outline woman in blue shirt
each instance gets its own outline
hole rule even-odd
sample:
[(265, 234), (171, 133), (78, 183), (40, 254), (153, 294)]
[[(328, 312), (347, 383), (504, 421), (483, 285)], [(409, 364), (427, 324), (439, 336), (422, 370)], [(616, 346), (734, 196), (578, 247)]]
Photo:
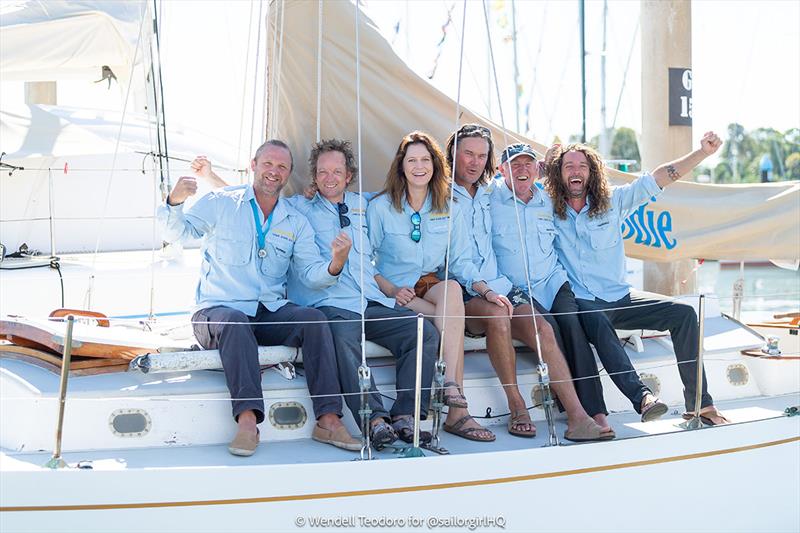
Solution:
[[(384, 190), (370, 202), (367, 211), (368, 228), (377, 271), (375, 278), (382, 292), (395, 300), (396, 304), (433, 318), (434, 323), (445, 338), (443, 358), (446, 364), (444, 401), (449, 408), (444, 430), (471, 440), (494, 441), (496, 435), (478, 424), (468, 413), (466, 397), (462, 393), (464, 345), (464, 308), (460, 283), (476, 294), (489, 288), (484, 281), (476, 279), (479, 274), (472, 260), (464, 226), (465, 222), (457, 204), (449, 205), (451, 181), (449, 169), (444, 154), (430, 135), (416, 131), (403, 137), (388, 173)], [(443, 281), (449, 243), (449, 273), (456, 280)]]

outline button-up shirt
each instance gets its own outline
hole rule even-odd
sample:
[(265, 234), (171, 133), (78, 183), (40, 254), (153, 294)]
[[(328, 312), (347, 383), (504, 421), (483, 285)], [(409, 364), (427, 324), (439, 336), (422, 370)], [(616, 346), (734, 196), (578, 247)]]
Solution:
[[(319, 289), (336, 283), (337, 277), (329, 274), (327, 261), (323, 260), (315, 243), (313, 232), (306, 218), (280, 198), (275, 205), (265, 242), (266, 257), (258, 257), (258, 242), (254, 214), (250, 202), (255, 197), (252, 185), (239, 185), (216, 190), (203, 196), (184, 214), (183, 204), (175, 206), (161, 205), (158, 215), (165, 225), (164, 239), (170, 243), (189, 238), (203, 238), (201, 272), (196, 294), (195, 310), (221, 305), (236, 309), (250, 316), (255, 316), (259, 302), (271, 311), (275, 311), (287, 303), (286, 289), (287, 273), (291, 264), (305, 284)], [(266, 221), (261, 210), (256, 204), (259, 223), (265, 229)]]
[(559, 263), (553, 244), (555, 233), (552, 202), (547, 194), (538, 186), (532, 186), (533, 196), (527, 203), (517, 198), (516, 207), (519, 217), (519, 226), (515, 209), (515, 199), (513, 193), (503, 180), (497, 180), (491, 196), (492, 240), (500, 271), (517, 287), (528, 293), (525, 268), (529, 275), (534, 298), (544, 307), (549, 310), (559, 289), (567, 280), (567, 274)]
[(445, 260), (448, 244), (448, 226), (452, 214), (450, 249), (450, 276), (466, 287), (468, 292), (474, 295), (472, 283), (481, 279), (472, 261), (463, 214), (457, 203), (453, 203), (450, 211), (439, 213), (432, 212), (430, 193), (419, 213), (421, 217), (421, 240), (415, 243), (410, 236), (414, 227), (410, 219), (414, 211), (404, 197), (402, 213), (393, 208), (389, 194), (383, 194), (373, 199), (368, 206), (367, 215), (369, 233), (377, 272), (397, 287), (413, 287), (422, 275), (434, 272), (443, 280)]
[(487, 184), (478, 187), (474, 198), (463, 186), (453, 183), (455, 197), (465, 216), (467, 233), (467, 238), (471, 245), (472, 259), (479, 272), (479, 279), (485, 281), (491, 290), (500, 295), (506, 295), (512, 290), (512, 284), (510, 280), (500, 273), (492, 241), (492, 219), (490, 209), (490, 199), (492, 190), (497, 186), (497, 182), (493, 180)]
[[(371, 262), (372, 249), (370, 244), (366, 221), (366, 209), (368, 202), (356, 193), (346, 191), (343, 199), (349, 210), (345, 215), (351, 224), (341, 229), (338, 207), (317, 193), (310, 201), (300, 195), (287, 199), (296, 209), (307, 217), (314, 230), (316, 243), (325, 259), (333, 259), (330, 247), (333, 240), (342, 231), (348, 234), (353, 243), (346, 262), (340, 275), (338, 283), (322, 290), (311, 290), (299, 280), (293, 269), (290, 272), (288, 288), (289, 298), (296, 303), (313, 307), (332, 306), (362, 314), (368, 302), (373, 301), (391, 308), (395, 305), (394, 299), (386, 297), (380, 290), (374, 278), (376, 271)], [(363, 259), (363, 282), (364, 300), (361, 306), (361, 263)]]
[(622, 225), (626, 217), (651, 198), (659, 195), (662, 191), (650, 174), (645, 174), (633, 182), (613, 189), (610, 208), (604, 213), (590, 219), (588, 213), (590, 206), (588, 202), (579, 213), (567, 205), (567, 219), (556, 218), (557, 237), (555, 245), (561, 262), (567, 271), (575, 296), (580, 299), (594, 300), (598, 298), (610, 302), (616, 301), (628, 294), (630, 286), (625, 280), (625, 256), (622, 235)]

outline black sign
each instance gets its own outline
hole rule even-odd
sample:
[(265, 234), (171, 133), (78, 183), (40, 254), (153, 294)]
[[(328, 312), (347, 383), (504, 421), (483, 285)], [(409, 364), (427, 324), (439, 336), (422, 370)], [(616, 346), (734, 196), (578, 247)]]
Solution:
[(669, 68), (669, 125), (681, 125), (692, 126), (692, 70), (684, 68)]

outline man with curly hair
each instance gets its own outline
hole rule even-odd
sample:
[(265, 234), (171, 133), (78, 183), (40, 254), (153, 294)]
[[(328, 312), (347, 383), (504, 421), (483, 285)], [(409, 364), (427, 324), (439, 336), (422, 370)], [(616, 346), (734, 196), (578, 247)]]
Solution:
[[(547, 167), (547, 190), (553, 200), (556, 231), (555, 247), (569, 277), (579, 307), (583, 312), (580, 317), (587, 335), (596, 348), (603, 364), (617, 386), (630, 400), (643, 417), (656, 418), (667, 411), (666, 405), (654, 399), (650, 390), (641, 382), (617, 337), (615, 328), (669, 330), (678, 362), (679, 372), (683, 385), (688, 418), (692, 415), (695, 400), (699, 329), (694, 307), (657, 294), (633, 290), (625, 280), (625, 257), (621, 226), (626, 217), (718, 150), (722, 142), (714, 132), (706, 132), (700, 143), (700, 148), (674, 161), (660, 165), (650, 174), (646, 173), (632, 183), (619, 187), (611, 187), (600, 155), (591, 147), (579, 144), (551, 148), (553, 156)], [(707, 390), (707, 381), (703, 375), (700, 415), (705, 423), (712, 425), (728, 423), (727, 419), (717, 411)]]
[[(335, 348), (339, 379), (346, 403), (358, 424), (360, 420), (361, 401), (358, 369), (361, 362), (361, 316), (365, 318), (364, 337), (390, 350), (396, 358), (396, 399), (390, 411), (385, 409), (374, 379), (370, 378), (370, 390), (367, 399), (371, 411), (368, 430), (372, 446), (379, 451), (399, 438), (408, 443), (413, 442), (416, 363), (416, 312), (395, 306), (394, 298), (388, 298), (381, 292), (375, 279), (376, 270), (370, 261), (372, 251), (367, 230), (366, 214), (367, 200), (347, 189), (357, 176), (358, 170), (354, 153), (348, 140), (329, 139), (317, 142), (313, 147), (309, 159), (311, 182), (307, 192), (311, 198), (296, 196), (288, 200), (295, 208), (306, 216), (314, 228), (316, 242), (320, 245), (341, 232), (347, 233), (353, 243), (337, 284), (321, 289), (312, 288), (302, 282), (295, 271), (289, 275), (288, 296), (298, 304), (317, 308), (329, 320)], [(431, 322), (425, 320), (423, 335), (421, 417), (426, 417), (439, 341), (439, 333)], [(424, 444), (433, 438), (430, 432), (422, 431), (419, 438)], [(327, 258), (326, 247), (320, 251)]]

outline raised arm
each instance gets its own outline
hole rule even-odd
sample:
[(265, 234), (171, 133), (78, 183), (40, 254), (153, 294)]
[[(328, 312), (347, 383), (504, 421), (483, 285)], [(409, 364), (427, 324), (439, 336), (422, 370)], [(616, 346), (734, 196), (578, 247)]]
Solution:
[(213, 170), (210, 162), (203, 154), (195, 158), (191, 163), (191, 168), (196, 175), (204, 179), (210, 183), (212, 187), (216, 188), (228, 186), (229, 184), (217, 175)]
[(722, 141), (714, 132), (710, 131), (705, 133), (702, 139), (700, 148), (676, 160), (658, 166), (652, 173), (658, 186), (662, 189), (685, 176), (704, 160), (708, 157), (716, 152), (722, 144)]

